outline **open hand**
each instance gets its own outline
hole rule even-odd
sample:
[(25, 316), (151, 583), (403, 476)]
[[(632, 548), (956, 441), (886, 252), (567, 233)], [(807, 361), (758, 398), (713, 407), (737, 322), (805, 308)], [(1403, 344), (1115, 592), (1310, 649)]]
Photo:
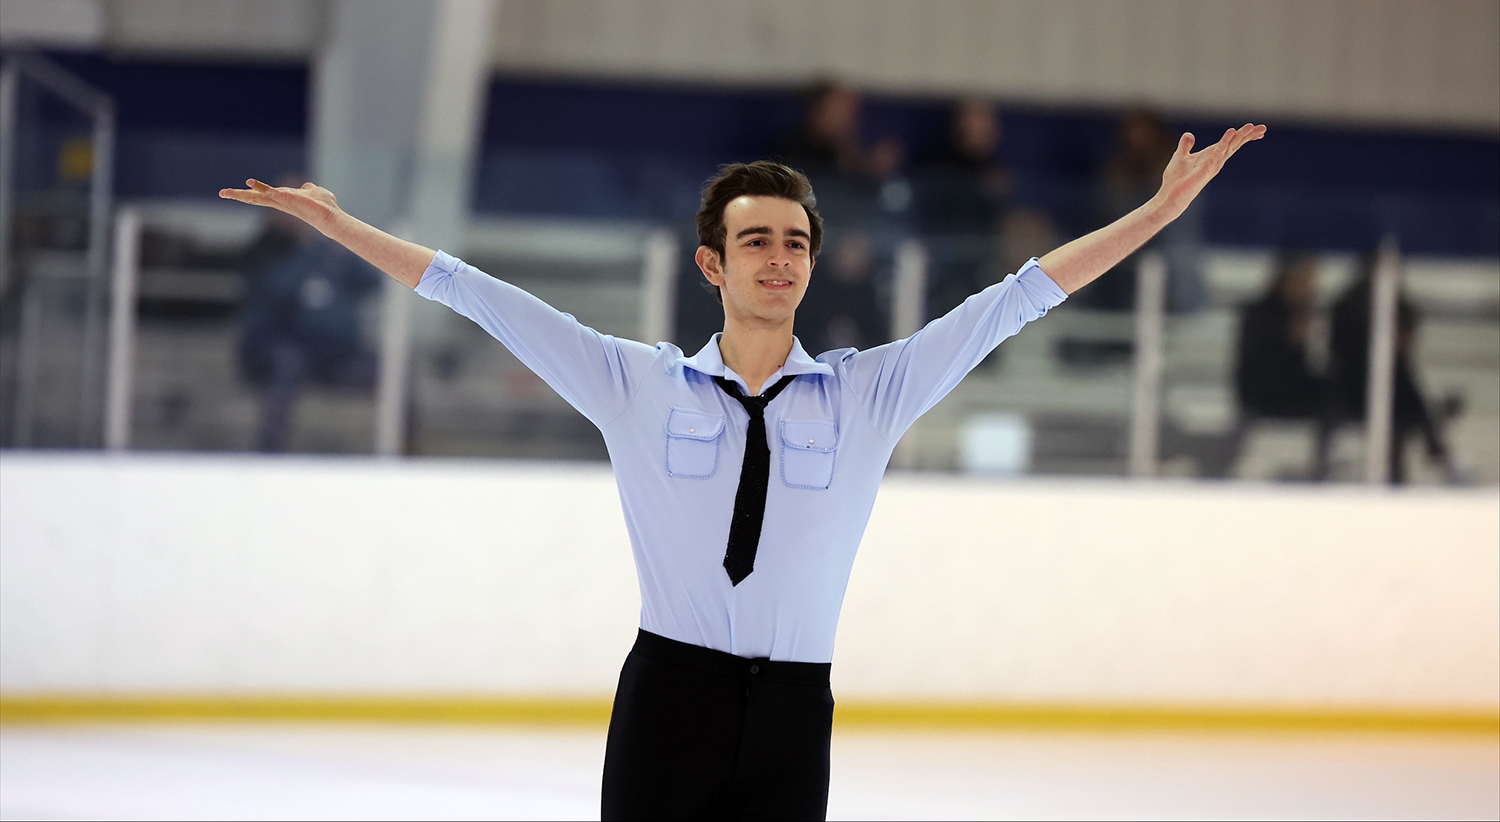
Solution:
[(254, 205), (273, 208), (298, 218), (321, 231), (340, 211), (335, 197), (331, 191), (309, 182), (303, 184), (300, 188), (273, 187), (253, 178), (246, 181), (247, 189), (220, 189), (219, 194), (220, 198), (230, 199)]
[(1171, 211), (1174, 217), (1181, 214), (1215, 175), (1221, 170), (1228, 158), (1247, 142), (1260, 139), (1266, 132), (1266, 125), (1247, 124), (1239, 128), (1227, 130), (1219, 142), (1196, 153), (1190, 153), (1196, 138), (1190, 133), (1184, 133), (1164, 172), (1162, 187), (1157, 195)]

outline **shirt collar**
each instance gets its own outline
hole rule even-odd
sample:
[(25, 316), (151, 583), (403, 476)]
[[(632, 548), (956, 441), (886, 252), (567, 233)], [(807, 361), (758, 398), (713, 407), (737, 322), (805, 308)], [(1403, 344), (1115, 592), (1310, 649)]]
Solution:
[[(712, 377), (728, 377), (739, 383), (746, 394), (750, 393), (742, 378), (724, 364), (719, 346), (721, 332), (714, 334), (705, 346), (693, 357), (678, 357), (673, 362), (674, 366), (681, 365)], [(815, 373), (831, 375), (835, 372), (831, 366), (817, 361), (808, 355), (798, 339), (794, 336), (791, 350), (783, 366), (768, 379), (767, 387), (783, 376)]]

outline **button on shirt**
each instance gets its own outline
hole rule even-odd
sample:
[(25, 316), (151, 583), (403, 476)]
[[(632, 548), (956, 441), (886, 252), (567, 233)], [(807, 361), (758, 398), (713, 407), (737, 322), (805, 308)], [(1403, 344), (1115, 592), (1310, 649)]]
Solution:
[(442, 303), (480, 324), (602, 431), (610, 455), (637, 568), (642, 603), (640, 626), (656, 635), (749, 658), (822, 663), (832, 660), (837, 621), (852, 564), (894, 445), (913, 422), (954, 388), (996, 345), (1067, 297), (1032, 259), (1017, 273), (985, 289), (910, 337), (864, 351), (840, 348), (811, 358), (795, 339), (785, 364), (765, 382), (768, 387), (787, 374), (797, 377), (764, 411), (772, 463), (755, 571), (734, 587), (722, 565), (746, 441), (748, 413), (713, 381), (716, 376), (735, 381), (746, 395), (759, 393), (721, 360), (718, 334), (690, 358), (669, 342), (652, 346), (599, 333), (523, 291), (439, 251), (416, 288), (419, 295)]

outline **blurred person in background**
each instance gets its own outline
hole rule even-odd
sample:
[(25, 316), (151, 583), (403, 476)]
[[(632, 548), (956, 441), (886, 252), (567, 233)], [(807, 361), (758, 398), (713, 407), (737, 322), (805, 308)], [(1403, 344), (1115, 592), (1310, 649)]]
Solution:
[[(1234, 378), (1238, 405), (1237, 423), (1222, 447), (1201, 465), (1203, 476), (1226, 477), (1253, 424), (1259, 419), (1322, 421), (1325, 417), (1330, 388), (1325, 377), (1313, 371), (1309, 355), (1310, 336), (1317, 314), (1316, 299), (1317, 256), (1307, 251), (1286, 249), (1277, 256), (1271, 284), (1263, 297), (1240, 307)], [(1326, 430), (1320, 425), (1318, 447), (1321, 451)]]
[(1279, 255), (1270, 289), (1264, 297), (1241, 308), (1235, 381), (1241, 411), (1244, 416), (1284, 419), (1318, 419), (1328, 390), (1324, 378), (1314, 373), (1309, 364), (1309, 338), (1316, 315), (1315, 294), (1317, 258), (1306, 251), (1284, 251)]
[(814, 352), (845, 348), (867, 348), (888, 340), (889, 319), (878, 302), (874, 281), (876, 258), (870, 233), (864, 230), (847, 230), (830, 239), (831, 247), (825, 256), (828, 273), (809, 284), (807, 294), (799, 310), (796, 327), (807, 330), (799, 339), (806, 339)]
[(331, 192), (315, 186), (273, 188), (251, 179), (246, 190), (221, 189), (220, 196), (293, 214), (428, 299), (440, 301), (483, 326), (601, 430), (609, 448), (635, 559), (642, 600), (640, 632), (621, 672), (606, 745), (601, 804), (602, 818), (755, 817), (826, 819), (834, 700), (829, 684), (834, 635), (852, 564), (896, 441), (997, 345), (1115, 265), (1182, 214), (1234, 152), (1266, 131), (1248, 123), (1195, 154), (1192, 135), (1183, 135), (1154, 197), (1123, 219), (1049, 252), (905, 339), (862, 351), (846, 347), (811, 358), (791, 332), (821, 247), (823, 228), (808, 177), (777, 162), (726, 165), (706, 186), (697, 219), (699, 269), (721, 295), (725, 329), (692, 357), (670, 343), (644, 344), (601, 334), (525, 292), (439, 251), (396, 238), (343, 212)]
[(835, 174), (857, 175), (865, 172), (868, 163), (861, 143), (861, 97), (853, 88), (833, 80), (825, 80), (816, 84), (806, 92), (803, 119), (800, 129), (784, 138), (776, 153), (783, 162), (801, 169), (812, 178)]
[(816, 83), (807, 91), (802, 125), (796, 132), (784, 138), (774, 153), (785, 163), (804, 171), (810, 178), (840, 177), (852, 180), (882, 181), (894, 174), (905, 161), (905, 149), (898, 139), (886, 136), (867, 149), (863, 141), (863, 101), (859, 92), (841, 81), (829, 79)]
[(895, 136), (883, 136), (869, 146), (865, 145), (862, 96), (856, 89), (838, 80), (828, 79), (816, 83), (806, 92), (803, 121), (798, 130), (783, 138), (770, 154), (780, 161), (803, 172), (818, 186), (820, 209), (830, 224), (863, 223), (887, 213), (904, 211), (910, 200), (910, 186), (899, 176), (906, 157), (905, 145)]
[(856, 89), (834, 78), (816, 82), (805, 93), (803, 120), (797, 131), (784, 137), (772, 153), (779, 161), (804, 172), (817, 189), (819, 210), (828, 227), (831, 277), (822, 278), (806, 293), (798, 329), (806, 331), (805, 341), (816, 352), (842, 347), (874, 345), (889, 339), (887, 318), (878, 301), (875, 274), (882, 256), (870, 232), (888, 214), (905, 210), (910, 201), (910, 186), (900, 175), (906, 152), (900, 140), (887, 136), (867, 147), (864, 136), (863, 97)]
[[(1367, 411), (1372, 299), (1376, 252), (1363, 253), (1358, 261), (1355, 280), (1333, 305), (1330, 345), (1330, 390), (1318, 452), (1317, 477), (1324, 480), (1329, 476), (1332, 432), (1344, 422), (1366, 422)], [(1417, 310), (1402, 293), (1397, 302), (1393, 401), (1388, 476), (1392, 484), (1403, 484), (1408, 479), (1404, 445), (1414, 435), (1421, 434), (1429, 456), (1452, 482), (1460, 475), (1450, 457), (1437, 420), (1419, 388), (1413, 360), (1419, 324)], [(1445, 399), (1440, 412), (1444, 422), (1461, 410), (1461, 400), (1456, 396)]]
[(1010, 184), (1009, 170), (995, 157), (1001, 140), (1001, 126), (993, 102), (979, 98), (967, 98), (956, 103), (952, 110), (948, 140), (918, 171), (916, 223), (927, 242), (931, 258), (927, 298), (928, 317), (942, 315), (988, 283), (995, 274), (996, 236), (1007, 202)]
[[(359, 302), (378, 282), (368, 266), (340, 246), (320, 236), (302, 220), (281, 212), (272, 212), (263, 231), (252, 241), (241, 268), (245, 289), (241, 312), (240, 365), (244, 379), (258, 391), (260, 404), (254, 447), (263, 452), (286, 451), (296, 402), (308, 385), (358, 390), (373, 389), (377, 368), (375, 355), (365, 345), (359, 322)], [(296, 185), (290, 177), (277, 182)]]
[(1010, 171), (997, 157), (1002, 135), (1002, 125), (993, 102), (983, 98), (966, 98), (956, 103), (952, 109), (947, 142), (922, 165), (921, 172), (926, 179), (924, 187), (928, 189), (919, 207), (918, 221), (925, 231), (970, 234), (992, 231), (1005, 208), (1010, 189)]
[[(1153, 196), (1162, 172), (1173, 155), (1174, 141), (1161, 114), (1149, 109), (1137, 108), (1127, 112), (1120, 118), (1118, 148), (1105, 166), (1097, 192), (1098, 223), (1107, 224), (1138, 207)], [(1145, 246), (1164, 253), (1168, 265), (1167, 309), (1175, 314), (1201, 308), (1207, 297), (1198, 266), (1198, 252), (1201, 245), (1200, 209), (1191, 209)], [(1138, 252), (1121, 264), (1115, 276), (1101, 279), (1079, 295), (1081, 304), (1098, 309), (1126, 311), (1134, 308)]]

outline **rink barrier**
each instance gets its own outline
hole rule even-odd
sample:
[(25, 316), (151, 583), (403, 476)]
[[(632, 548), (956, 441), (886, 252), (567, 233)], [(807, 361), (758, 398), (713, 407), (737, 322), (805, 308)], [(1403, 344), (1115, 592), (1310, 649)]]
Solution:
[[(1253, 708), (1167, 705), (1127, 705), (1097, 706), (1060, 704), (855, 702), (838, 705), (834, 721), (839, 728), (932, 731), (993, 730), (1079, 731), (1292, 732), (1474, 733), (1500, 736), (1500, 711), (1435, 711), (1328, 708)], [(304, 696), (0, 696), (0, 725), (120, 722), (249, 721), (439, 723), (604, 727), (609, 721), (611, 701), (597, 698), (440, 698)]]

